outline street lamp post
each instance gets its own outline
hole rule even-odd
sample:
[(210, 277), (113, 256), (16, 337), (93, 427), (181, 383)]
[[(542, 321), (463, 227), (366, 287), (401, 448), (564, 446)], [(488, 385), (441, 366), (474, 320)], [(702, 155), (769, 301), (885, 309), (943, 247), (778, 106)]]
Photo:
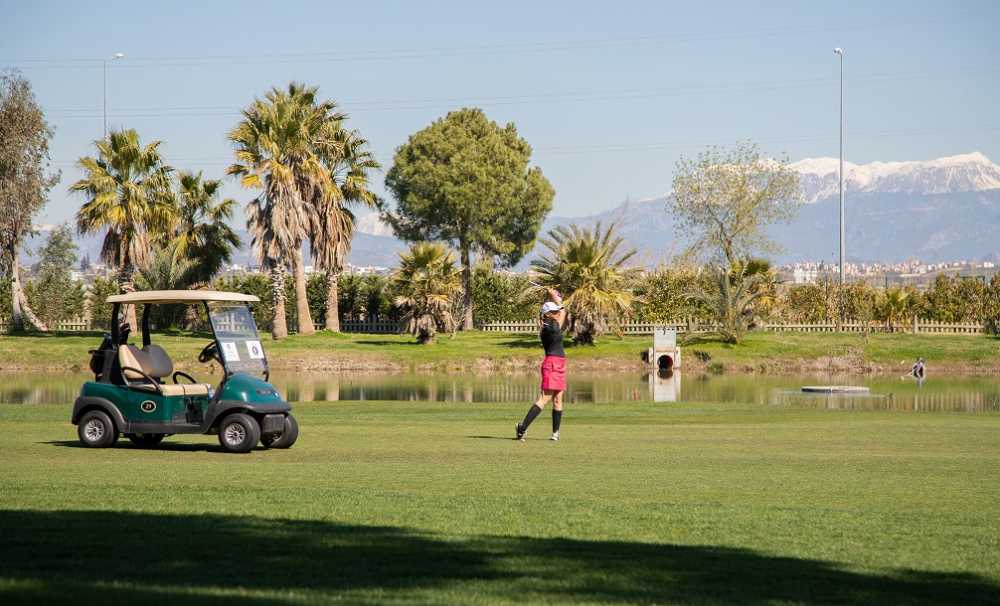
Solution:
[[(107, 114), (107, 77), (108, 59), (103, 59), (103, 114), (104, 134), (104, 138), (107, 138), (108, 125)], [(112, 61), (123, 59), (126, 58), (124, 54), (119, 52), (114, 54), (111, 58)]]
[(839, 246), (840, 256), (839, 260), (840, 280), (840, 312), (841, 322), (845, 321), (844, 314), (844, 307), (845, 265), (845, 200), (844, 177), (844, 73), (843, 69), (844, 63), (844, 49), (839, 47), (833, 50), (839, 56), (840, 70), (840, 138), (839, 185), (839, 233), (840, 237)]

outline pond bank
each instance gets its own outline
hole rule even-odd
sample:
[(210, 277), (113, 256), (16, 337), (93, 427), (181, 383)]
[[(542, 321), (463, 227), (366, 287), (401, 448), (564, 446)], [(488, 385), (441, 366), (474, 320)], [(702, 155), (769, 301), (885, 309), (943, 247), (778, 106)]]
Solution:
[[(986, 336), (897, 334), (864, 336), (826, 333), (760, 333), (750, 333), (739, 346), (701, 340), (682, 346), (683, 370), (690, 372), (758, 374), (820, 373), (894, 375), (904, 374), (917, 357), (925, 357), (931, 374), (1000, 375), (1000, 339)], [(415, 372), (534, 373), (538, 366), (540, 351), (535, 335), (473, 332), (440, 337), (433, 345), (418, 345), (408, 335), (333, 334), (321, 332), (310, 336), (295, 335), (277, 342), (263, 336), (271, 368), (277, 371), (351, 372), (356, 373)], [(88, 369), (89, 351), (100, 343), (100, 333), (35, 334), (0, 336), (0, 371), (75, 371)], [(567, 345), (567, 354), (572, 372), (641, 371), (648, 370), (642, 354), (651, 343), (649, 337), (607, 337), (594, 346)], [(153, 339), (169, 352), (179, 370), (209, 371), (207, 367), (196, 362), (197, 353), (212, 338), (207, 335), (156, 334)]]

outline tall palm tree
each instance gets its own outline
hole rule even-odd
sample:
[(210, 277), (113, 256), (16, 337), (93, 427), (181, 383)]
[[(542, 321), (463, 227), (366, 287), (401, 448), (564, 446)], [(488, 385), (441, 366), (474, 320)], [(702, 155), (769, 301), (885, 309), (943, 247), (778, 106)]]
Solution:
[(320, 157), (332, 176), (333, 187), (328, 193), (314, 197), (311, 215), (310, 235), (311, 255), (318, 268), (326, 273), (327, 298), (324, 328), (336, 332), (340, 332), (338, 301), (338, 281), (351, 246), (354, 230), (354, 208), (359, 206), (374, 210), (379, 200), (370, 188), (369, 173), (381, 167), (368, 148), (368, 142), (357, 131), (343, 129), (340, 121), (330, 121), (327, 125), (334, 135), (328, 139), (333, 143), (322, 147)]
[(454, 253), (439, 243), (415, 243), (405, 252), (400, 254), (400, 264), (392, 278), (394, 289), (398, 293), (394, 304), (404, 311), (403, 319), (407, 326), (407, 331), (414, 335), (420, 343), (425, 344), (433, 341), (438, 330), (454, 331), (458, 325), (451, 311), (454, 299), (461, 289), (460, 273), (456, 266)]
[[(164, 163), (159, 151), (160, 141), (154, 141), (143, 147), (134, 129), (112, 131), (108, 138), (94, 142), (99, 156), (79, 158), (78, 165), (86, 175), (70, 187), (70, 191), (82, 193), (87, 199), (76, 215), (77, 229), (82, 234), (90, 234), (106, 229), (100, 257), (108, 264), (117, 268), (119, 288), (122, 293), (133, 292), (134, 270), (145, 266), (149, 259), (151, 245), (167, 235), (176, 217), (176, 205), (172, 192), (170, 178), (171, 168)], [(128, 306), (126, 313), (128, 323), (136, 330), (135, 308)]]
[(203, 179), (202, 173), (180, 172), (178, 179), (178, 220), (174, 230), (173, 251), (178, 258), (198, 261), (188, 273), (193, 285), (206, 285), (232, 258), (232, 251), (241, 245), (240, 239), (226, 221), (232, 217), (236, 201), (228, 198), (217, 202), (222, 181)]
[(316, 151), (325, 144), (324, 136), (329, 134), (329, 121), (342, 119), (332, 102), (317, 102), (315, 88), (293, 83), (285, 90), (274, 88), (243, 111), (243, 118), (229, 134), (229, 138), (235, 145), (236, 162), (226, 170), (228, 174), (240, 177), (243, 187), (261, 190), (261, 194), (247, 205), (248, 227), (252, 235), (254, 251), (261, 265), (271, 272), (276, 314), (273, 331), (275, 339), (288, 335), (284, 320), (278, 313), (284, 306), (284, 265), (291, 265), (295, 283), (300, 334), (311, 334), (314, 329), (308, 305), (301, 247), (309, 232), (309, 203), (318, 195), (332, 195), (332, 178)]
[(636, 271), (625, 266), (636, 251), (620, 251), (624, 239), (616, 235), (613, 223), (605, 231), (599, 222), (591, 231), (574, 225), (558, 227), (549, 231), (547, 237), (539, 240), (548, 250), (547, 255), (532, 262), (532, 268), (537, 274), (536, 282), (541, 285), (526, 290), (526, 296), (537, 296), (543, 288), (552, 288), (562, 292), (571, 335), (577, 343), (592, 344), (595, 338), (632, 314), (636, 299), (630, 285), (634, 281)]

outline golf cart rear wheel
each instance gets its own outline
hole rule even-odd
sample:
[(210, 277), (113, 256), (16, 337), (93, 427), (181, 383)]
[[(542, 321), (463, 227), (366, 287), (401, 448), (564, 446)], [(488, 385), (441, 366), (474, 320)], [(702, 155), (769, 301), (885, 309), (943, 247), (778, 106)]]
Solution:
[(118, 435), (117, 429), (111, 419), (105, 412), (98, 410), (93, 410), (83, 415), (78, 424), (78, 436), (81, 442), (86, 446), (94, 448), (102, 448), (111, 446), (117, 441)]
[(256, 420), (247, 414), (235, 413), (224, 418), (219, 427), (218, 437), (220, 443), (225, 450), (235, 453), (245, 453), (251, 451), (260, 440), (260, 427)]
[(299, 430), (297, 422), (293, 416), (289, 414), (285, 416), (283, 431), (261, 435), (261, 444), (268, 448), (279, 448), (286, 449), (291, 447), (297, 440)]
[(144, 448), (150, 448), (159, 445), (165, 437), (165, 434), (145, 434), (142, 433), (138, 434), (125, 434), (130, 441), (137, 446)]

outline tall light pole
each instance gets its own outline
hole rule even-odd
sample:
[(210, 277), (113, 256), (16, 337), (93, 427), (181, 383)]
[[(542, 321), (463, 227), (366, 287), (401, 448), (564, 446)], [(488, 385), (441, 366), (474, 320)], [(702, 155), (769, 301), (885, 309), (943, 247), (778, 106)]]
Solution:
[[(104, 138), (107, 138), (108, 125), (107, 114), (107, 77), (108, 59), (103, 59), (103, 114), (104, 134)], [(112, 61), (124, 59), (125, 55), (119, 52), (113, 55), (110, 60)]]
[(843, 292), (845, 284), (845, 202), (844, 175), (844, 73), (843, 69), (844, 63), (844, 49), (839, 47), (833, 50), (839, 56), (840, 70), (840, 151), (839, 176), (839, 214), (840, 220), (839, 233), (840, 237), (839, 248), (840, 256), (839, 260), (840, 282), (840, 316), (842, 323), (844, 319), (844, 296)]

